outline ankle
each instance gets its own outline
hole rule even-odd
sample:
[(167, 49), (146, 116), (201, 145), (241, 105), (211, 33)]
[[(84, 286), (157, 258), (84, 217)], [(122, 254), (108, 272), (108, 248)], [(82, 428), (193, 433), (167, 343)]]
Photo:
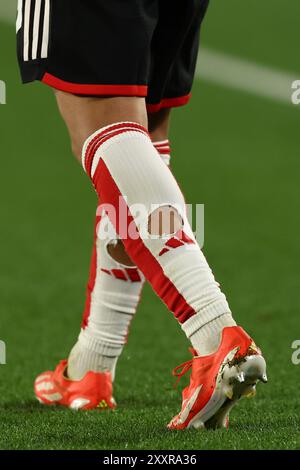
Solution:
[(214, 353), (218, 350), (221, 340), (222, 336), (222, 332), (225, 327), (229, 327), (236, 326), (236, 323), (232, 317), (231, 313), (226, 313), (204, 325), (190, 336), (191, 343), (200, 356), (204, 356), (209, 355)]
[(72, 380), (81, 380), (85, 376), (87, 372), (91, 371), (96, 372), (111, 372), (112, 382), (115, 377), (115, 372), (118, 359), (118, 356), (106, 356), (88, 348), (79, 342), (78, 341), (73, 348), (69, 356), (68, 361), (68, 367), (66, 372), (68, 377)]

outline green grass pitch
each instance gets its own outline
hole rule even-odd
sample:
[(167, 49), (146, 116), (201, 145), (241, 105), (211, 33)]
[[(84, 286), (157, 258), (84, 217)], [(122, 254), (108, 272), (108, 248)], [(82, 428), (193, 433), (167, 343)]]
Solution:
[[(32, 386), (36, 374), (53, 366), (68, 353), (78, 333), (88, 272), (96, 198), (89, 182), (71, 155), (66, 131), (58, 115), (51, 91), (41, 84), (20, 86), (14, 50), (14, 28), (0, 23), (0, 79), (7, 82), (7, 105), (0, 107), (1, 164), (0, 181), (1, 200), (0, 261), (0, 337), (7, 345), (7, 365), (0, 367), (0, 449), (300, 449), (299, 388), (300, 367), (291, 363), (291, 342), (300, 338), (299, 317), (299, 170), (299, 109), (199, 81), (195, 83), (192, 102), (189, 106), (174, 113), (172, 132), (174, 172), (180, 181), (188, 203), (205, 203), (205, 253), (230, 301), (235, 316), (262, 348), (268, 361), (269, 385), (259, 386), (256, 399), (243, 401), (232, 411), (230, 430), (213, 432), (168, 432), (165, 425), (180, 408), (180, 391), (173, 388), (171, 369), (189, 358), (188, 344), (179, 327), (156, 296), (147, 287), (132, 327), (129, 342), (118, 365), (115, 396), (119, 406), (115, 412), (72, 412), (57, 408), (44, 408), (34, 400)], [(205, 23), (203, 44), (218, 50), (289, 71), (299, 70), (299, 54), (295, 57), (297, 22), (300, 12), (299, 1), (289, 0), (289, 10), (278, 0), (242, 2), (238, 0), (215, 0)]]

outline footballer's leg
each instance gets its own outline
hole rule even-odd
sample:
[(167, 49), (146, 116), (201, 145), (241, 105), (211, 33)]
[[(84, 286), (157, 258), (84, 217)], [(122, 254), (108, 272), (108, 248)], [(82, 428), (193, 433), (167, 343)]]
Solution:
[[(35, 382), (35, 394), (42, 404), (60, 404), (74, 409), (115, 408), (115, 401), (112, 396), (112, 383), (114, 379), (116, 364), (126, 342), (131, 321), (136, 311), (144, 281), (144, 276), (131, 260), (124, 249), (123, 243), (106, 214), (98, 206), (94, 237), (94, 244), (86, 305), (81, 332), (77, 342), (71, 352), (67, 361), (61, 361), (54, 372), (48, 371), (39, 375)], [(86, 134), (90, 134), (99, 123), (103, 125), (116, 120), (119, 115), (147, 124), (147, 114), (143, 98), (112, 98), (78, 97), (58, 90), (56, 94), (58, 106), (70, 132), (70, 137), (74, 154), (79, 159)]]
[[(183, 367), (182, 373), (192, 366), (191, 384), (184, 390), (182, 410), (170, 424), (171, 429), (222, 423), (229, 409), (240, 396), (252, 392), (258, 380), (265, 380), (265, 362), (251, 339), (233, 320), (226, 298), (215, 279), (194, 237), (186, 215), (184, 198), (172, 174), (159, 157), (148, 134), (145, 95), (153, 111), (186, 103), (190, 97), (191, 81), (195, 67), (200, 26), (208, 4), (208, 0), (175, 1), (153, 2), (118, 2), (119, 10), (116, 16), (114, 2), (96, 1), (92, 14), (85, 2), (53, 2), (51, 35), (43, 30), (42, 41), (34, 41), (35, 47), (28, 48), (30, 36), (25, 24), (23, 39), (19, 41), (24, 81), (38, 79), (68, 94), (59, 98), (60, 109), (68, 127), (76, 156), (83, 143), (82, 163), (95, 188), (103, 209), (124, 245), (129, 256), (173, 314), (192, 343), (195, 353), (194, 359)], [(65, 404), (58, 390), (67, 389), (67, 379), (63, 374), (67, 365), (63, 363), (52, 381), (57, 387), (49, 391), (50, 401)], [(102, 385), (104, 405), (113, 407), (111, 392), (111, 374), (104, 372), (97, 377), (107, 376), (108, 380), (97, 384), (99, 391)], [(104, 9), (111, 21), (98, 26)], [(83, 95), (116, 96), (97, 99), (75, 96)], [(184, 41), (195, 37), (191, 50), (187, 49)], [(63, 18), (71, 11), (73, 24), (66, 23)], [(37, 15), (26, 14), (25, 21), (35, 21)], [(178, 55), (184, 73), (177, 74)], [(111, 22), (113, 22), (116, 34), (112, 34)], [(180, 94), (177, 85), (178, 78), (181, 85)], [(169, 35), (173, 28), (177, 35)], [(157, 89), (161, 89), (161, 96), (157, 96)], [(86, 391), (92, 386), (89, 381)], [(89, 400), (86, 407), (93, 405)], [(74, 381), (75, 389), (79, 381)]]
[[(191, 385), (185, 392), (183, 411), (172, 422), (170, 427), (183, 428), (193, 425), (198, 427), (204, 423), (211, 423), (214, 418), (223, 421), (222, 409), (228, 410), (240, 396), (252, 393), (258, 379), (265, 380), (265, 364), (259, 350), (248, 335), (234, 322), (225, 296), (213, 275), (202, 252), (197, 244), (186, 216), (184, 198), (172, 174), (158, 156), (146, 128), (138, 121), (138, 115), (133, 122), (123, 121), (110, 124), (111, 118), (100, 129), (89, 136), (83, 145), (82, 160), (83, 167), (90, 178), (101, 202), (133, 262), (138, 266), (159, 296), (173, 313), (191, 342), (195, 351), (195, 357), (190, 364), (193, 368)], [(108, 103), (104, 100), (97, 99), (97, 122), (89, 127), (94, 128), (102, 116), (115, 115), (113, 102), (108, 113), (103, 113)], [(78, 135), (72, 116), (61, 106), (62, 113), (72, 135)], [(80, 98), (84, 104), (77, 112), (88, 123), (93, 122), (84, 98)], [(141, 216), (131, 209), (137, 204), (142, 204), (144, 209)], [(94, 104), (91, 108), (91, 115), (95, 115)], [(131, 114), (135, 106), (133, 99)], [(117, 98), (115, 104), (118, 110)]]
[[(80, 335), (69, 356), (65, 373), (69, 380), (68, 385), (75, 385), (70, 381), (77, 381), (76, 398), (72, 397), (72, 402), (63, 403), (74, 408), (87, 407), (86, 401), (77, 397), (85, 390), (85, 374), (110, 372), (113, 382), (117, 361), (127, 341), (129, 327), (137, 308), (145, 278), (142, 273), (132, 262), (107, 216), (97, 213), (94, 236), (94, 243), (86, 303)], [(166, 109), (155, 113), (151, 113), (148, 117), (153, 144), (163, 161), (168, 165), (170, 161), (170, 147), (167, 139), (169, 126), (169, 118), (170, 110)], [(46, 379), (44, 373), (36, 380), (36, 394), (41, 402), (47, 404), (48, 393), (46, 389), (53, 380), (52, 372)], [(68, 96), (63, 93), (57, 92), (59, 107), (63, 109), (65, 100), (68, 108)], [(98, 402), (103, 406), (106, 401), (95, 399), (88, 408), (94, 407)], [(73, 148), (76, 154), (77, 143), (73, 141)], [(100, 234), (105, 232), (105, 238)], [(71, 126), (74, 130), (74, 122)], [(93, 395), (97, 395), (97, 389)]]
[[(61, 404), (73, 408), (97, 408), (114, 407), (115, 403), (112, 397), (112, 383), (114, 379), (117, 362), (127, 341), (129, 327), (137, 308), (144, 282), (143, 275), (126, 254), (122, 242), (118, 237), (113, 226), (106, 215), (97, 213), (95, 226), (93, 250), (86, 302), (81, 331), (77, 341), (70, 353), (68, 361), (64, 361), (64, 370), (60, 369), (57, 374), (47, 373), (48, 377), (43, 373), (38, 377), (35, 383), (35, 389), (36, 395), (42, 403), (49, 404), (49, 386), (53, 389), (60, 383)], [(91, 381), (87, 390), (87, 379)], [(109, 386), (109, 393), (103, 394)], [(68, 393), (72, 387), (72, 394)]]
[[(78, 0), (65, 0), (61, 2), (31, 2), (26, 0), (18, 3), (17, 33), (18, 39), (18, 55), (23, 83), (39, 80), (60, 92), (63, 112), (74, 117), (73, 123), (68, 126), (71, 133), (75, 129), (76, 135), (71, 135), (74, 154), (80, 157), (82, 144), (87, 135), (106, 123), (112, 123), (116, 120), (135, 120), (147, 126), (147, 115), (143, 98), (147, 95), (148, 72), (150, 67), (150, 55), (151, 39), (157, 20), (158, 13), (155, 2), (118, 1), (95, 0), (92, 6)], [(124, 251), (123, 245), (108, 219), (98, 214), (96, 224), (97, 230), (109, 226), (110, 238), (105, 241), (95, 237), (90, 280), (80, 345), (76, 344), (70, 356), (70, 361), (62, 361), (54, 371), (41, 374), (35, 382), (35, 394), (44, 403), (51, 404), (58, 403), (75, 408), (92, 408), (100, 404), (100, 408), (113, 407), (112, 382), (117, 358), (123, 347), (127, 333), (143, 284), (143, 275), (133, 264)], [(81, 104), (78, 110), (76, 97), (85, 95), (86, 107)], [(94, 96), (103, 97), (100, 116)], [(88, 115), (81, 119), (85, 107), (89, 109)], [(68, 102), (69, 95), (74, 99)]]
[[(136, 267), (127, 254), (123, 243), (116, 233), (114, 228), (106, 215), (97, 214), (95, 225), (94, 241), (86, 303), (80, 335), (68, 358), (68, 368), (67, 373), (69, 378), (75, 380), (81, 380), (88, 371), (100, 372), (109, 371), (114, 379), (117, 362), (127, 341), (129, 327), (138, 305), (144, 283), (144, 277), (141, 271)], [(148, 113), (149, 130), (153, 144), (163, 161), (168, 165), (170, 164), (170, 147), (168, 139), (170, 109), (164, 109), (156, 113)], [(110, 236), (105, 239), (100, 234), (104, 232), (109, 232)]]
[[(210, 322), (205, 322), (205, 315), (201, 317), (203, 322), (201, 327), (193, 322), (200, 315), (198, 314), (183, 323), (182, 327), (190, 338), (194, 347), (193, 359), (173, 370), (174, 375), (179, 377), (191, 369), (190, 385), (183, 390), (182, 410), (169, 424), (169, 429), (181, 429), (192, 426), (199, 428), (204, 426), (208, 428), (228, 427), (230, 410), (241, 396), (254, 395), (257, 379), (266, 382), (265, 362), (259, 350), (248, 335), (240, 328), (236, 327), (231, 316), (227, 314), (220, 315)], [(171, 3), (167, 0), (161, 3), (160, 16), (153, 40), (153, 55), (157, 64), (153, 68), (147, 101), (148, 111), (162, 111), (166, 108), (179, 106), (188, 102), (198, 53), (201, 24), (200, 18), (204, 18), (209, 0), (197, 0), (192, 7), (188, 2), (185, 7), (188, 19), (187, 24), (181, 15), (183, 9), (182, 2), (176, 0)], [(174, 58), (171, 69), (167, 77), (164, 72), (171, 54)], [(161, 83), (164, 84), (164, 91), (161, 95)], [(171, 5), (173, 16), (169, 15)], [(199, 342), (197, 347), (196, 339), (198, 335)], [(201, 293), (205, 296), (205, 287)], [(200, 158), (207, 158), (204, 154)], [(214, 304), (209, 304), (208, 309)], [(209, 283), (205, 286), (209, 289)], [(225, 302), (223, 308), (225, 312)]]
[(140, 270), (133, 264), (125, 251), (123, 244), (106, 214), (97, 213), (96, 218), (94, 236), (94, 242), (85, 307), (81, 329), (78, 339), (69, 356), (67, 374), (70, 380), (81, 380), (88, 371), (101, 372), (109, 371), (113, 382), (114, 381), (117, 362), (127, 341), (130, 325), (137, 309), (144, 283), (144, 277)]

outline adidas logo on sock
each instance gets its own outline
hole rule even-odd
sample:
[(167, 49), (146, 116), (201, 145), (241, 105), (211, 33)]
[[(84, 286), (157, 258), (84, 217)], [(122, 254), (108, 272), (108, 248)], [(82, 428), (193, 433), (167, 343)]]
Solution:
[(166, 253), (173, 249), (175, 249), (187, 244), (195, 244), (195, 241), (188, 237), (183, 230), (180, 230), (170, 239), (165, 243), (165, 247), (159, 252), (159, 256), (161, 256)]
[(141, 282), (142, 280), (140, 273), (137, 268), (116, 269), (109, 270), (102, 268), (101, 271), (116, 278), (117, 279), (129, 282)]

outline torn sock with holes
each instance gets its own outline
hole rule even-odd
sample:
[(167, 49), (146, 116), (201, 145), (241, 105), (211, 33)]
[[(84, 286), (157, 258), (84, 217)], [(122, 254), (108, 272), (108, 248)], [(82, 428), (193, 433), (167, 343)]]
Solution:
[[(102, 219), (97, 215), (95, 226), (95, 237), (86, 304), (81, 332), (78, 340), (70, 353), (68, 361), (68, 376), (74, 380), (79, 380), (90, 370), (97, 372), (110, 371), (114, 381), (117, 362), (127, 340), (129, 324), (136, 311), (144, 282), (144, 275), (136, 268), (129, 271), (131, 277), (135, 276), (135, 282), (128, 282), (127, 278), (120, 283), (120, 277), (122, 270), (118, 263), (108, 259), (104, 241), (102, 237), (96, 243), (97, 233), (105, 224), (111, 234), (108, 238), (107, 243), (112, 243), (119, 238), (107, 217)], [(128, 304), (128, 298), (116, 295), (113, 305), (108, 309), (106, 303), (100, 300), (97, 304), (94, 300), (94, 292), (103, 292), (103, 301), (107, 295), (104, 291), (122, 294), (124, 286), (126, 286), (126, 296), (131, 297), (132, 313), (131, 319), (126, 312), (124, 318), (122, 312)], [(152, 143), (166, 165), (170, 164), (170, 149), (169, 140)], [(108, 329), (119, 337), (120, 347), (116, 348), (112, 338), (102, 337), (101, 328), (104, 332)], [(102, 270), (97, 269), (97, 265), (103, 265)], [(93, 305), (91, 305), (93, 296)]]
[[(196, 241), (186, 215), (184, 198), (173, 175), (160, 158), (152, 144), (146, 129), (139, 124), (126, 122), (108, 126), (96, 132), (86, 140), (83, 150), (83, 167), (91, 179), (102, 204), (113, 208), (115, 216), (109, 214), (110, 219), (123, 242), (127, 252), (152, 286), (155, 291), (173, 313), (192, 343), (198, 354), (214, 352), (220, 333), (224, 327), (234, 324), (226, 298), (220, 289), (205, 258)], [(169, 232), (156, 236), (149, 234), (148, 229), (152, 214), (164, 207), (169, 207), (176, 211), (182, 222), (180, 228), (174, 233)], [(144, 210), (142, 216), (134, 210), (137, 204), (142, 205)]]

